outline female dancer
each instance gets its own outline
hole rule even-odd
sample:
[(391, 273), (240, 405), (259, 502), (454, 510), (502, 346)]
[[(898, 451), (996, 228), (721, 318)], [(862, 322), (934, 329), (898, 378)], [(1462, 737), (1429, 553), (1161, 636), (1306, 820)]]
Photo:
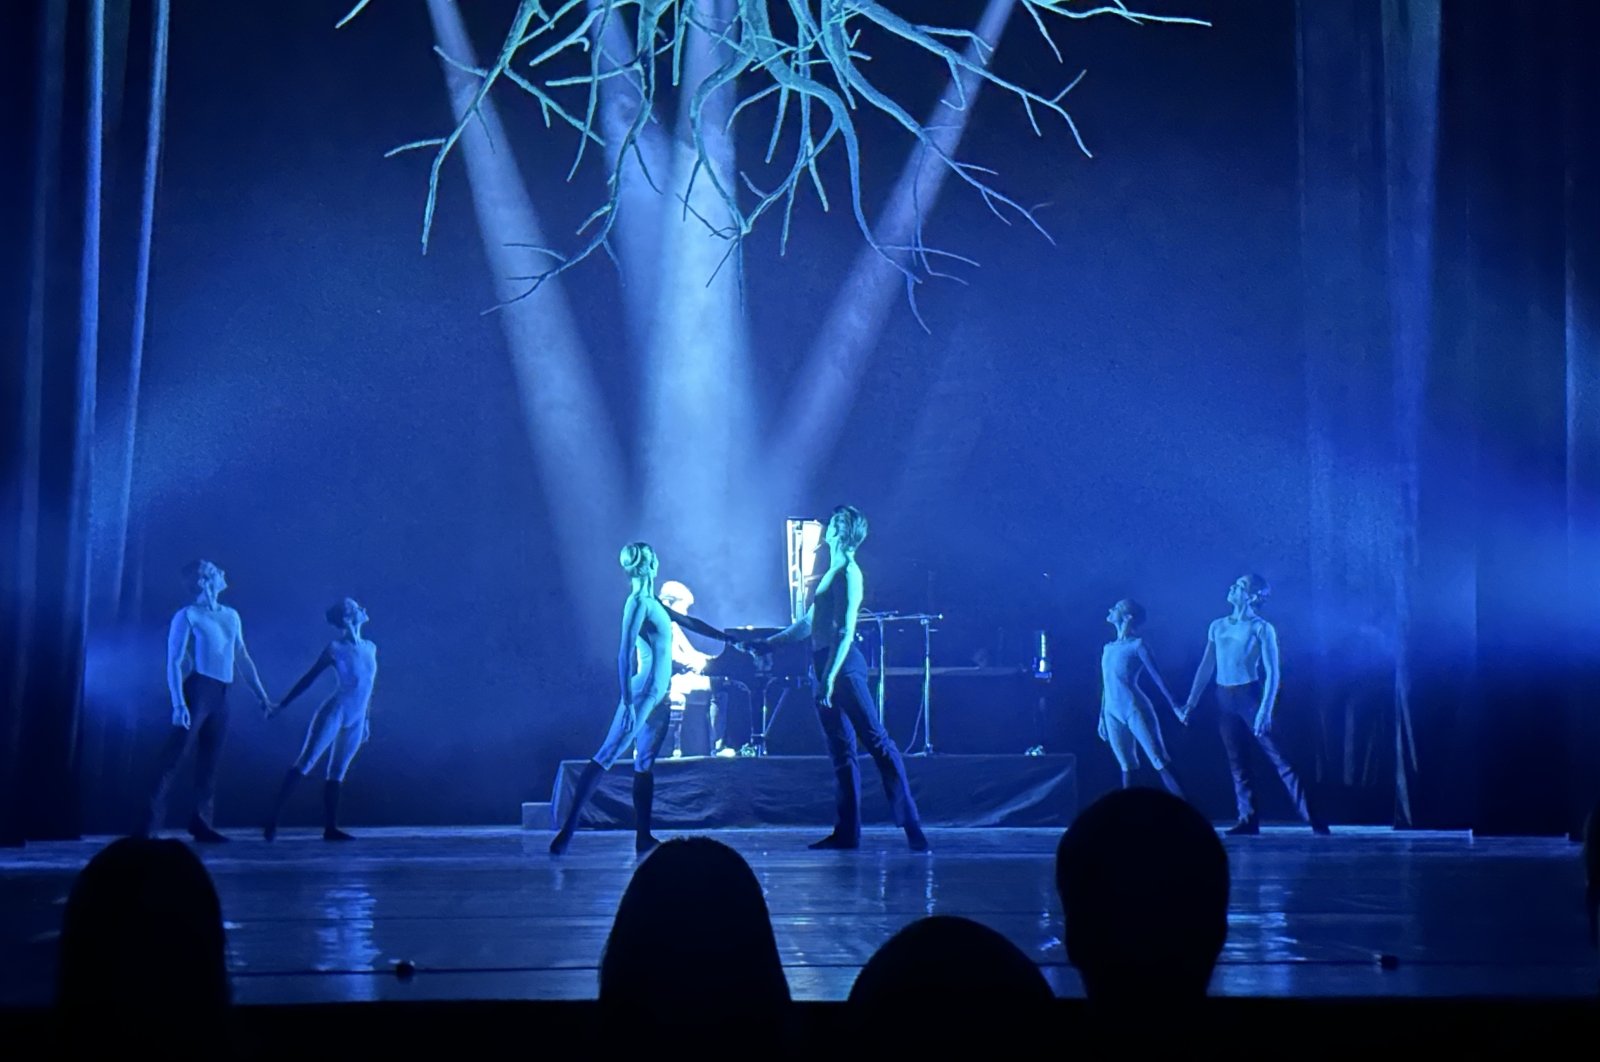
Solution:
[(333, 668), (338, 686), (312, 718), (300, 755), (285, 775), (263, 835), (268, 842), (275, 838), (279, 816), (298, 780), (307, 774), (324, 753), (328, 753), (324, 800), (324, 840), (343, 841), (354, 839), (336, 825), (341, 784), (357, 751), (370, 737), (369, 705), (377, 671), (376, 644), (360, 635), (369, 614), (354, 600), (348, 598), (326, 610), (328, 623), (342, 629), (342, 635), (327, 646), (311, 668), (267, 715), (270, 719), (308, 689), (324, 670)]
[(1170, 765), (1153, 704), (1137, 683), (1141, 673), (1148, 673), (1180, 722), (1187, 722), (1160, 676), (1142, 639), (1136, 633), (1145, 619), (1144, 609), (1135, 601), (1124, 599), (1113, 606), (1105, 618), (1117, 631), (1116, 639), (1106, 644), (1102, 653), (1102, 697), (1098, 736), (1109, 744), (1120, 766), (1123, 789), (1131, 788), (1133, 771), (1139, 766), (1138, 750), (1140, 746), (1168, 791), (1181, 798), (1185, 795)]
[(650, 832), (654, 789), (653, 764), (667, 736), (670, 712), (667, 702), (672, 672), (673, 622), (683, 623), (693, 630), (731, 643), (733, 638), (702, 623), (669, 610), (656, 598), (654, 584), (659, 565), (653, 548), (642, 541), (625, 545), (618, 560), (631, 581), (631, 589), (622, 609), (622, 629), (618, 655), (619, 702), (608, 733), (600, 749), (585, 766), (576, 786), (567, 818), (549, 846), (552, 855), (562, 855), (569, 846), (582, 811), (604, 774), (631, 746), (634, 751), (633, 800), (636, 818), (636, 852), (643, 856), (659, 844)]

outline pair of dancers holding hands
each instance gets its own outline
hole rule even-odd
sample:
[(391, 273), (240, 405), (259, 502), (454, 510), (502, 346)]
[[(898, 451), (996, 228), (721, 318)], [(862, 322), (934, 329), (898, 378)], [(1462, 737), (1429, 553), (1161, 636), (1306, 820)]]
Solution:
[(167, 798), (180, 761), (192, 741), (195, 745), (195, 809), (186, 829), (198, 843), (217, 843), (229, 840), (211, 825), (219, 759), (229, 722), (228, 693), (239, 670), (268, 718), (272, 718), (309, 689), (325, 670), (334, 672), (337, 686), (314, 714), (298, 757), (287, 770), (263, 834), (268, 841), (276, 836), (278, 818), (297, 782), (327, 755), (324, 791), (324, 838), (332, 842), (352, 839), (336, 824), (342, 786), (355, 755), (371, 735), (370, 705), (377, 672), (377, 646), (361, 632), (370, 617), (355, 599), (346, 598), (327, 609), (324, 619), (340, 632), (280, 702), (272, 701), (246, 646), (240, 613), (218, 600), (228, 585), (222, 568), (207, 559), (186, 566), (183, 576), (196, 597), (173, 615), (168, 633), (167, 674), (171, 706), (171, 730), (160, 755), (156, 780), (136, 833), (148, 837), (163, 826)]
[(802, 618), (766, 640), (747, 643), (698, 620), (668, 609), (655, 595), (655, 580), (659, 566), (655, 552), (646, 542), (629, 543), (618, 558), (632, 585), (623, 609), (617, 664), (620, 697), (606, 738), (580, 774), (564, 824), (551, 842), (550, 853), (558, 856), (568, 850), (584, 808), (603, 776), (629, 749), (633, 749), (633, 796), (637, 854), (646, 854), (658, 844), (651, 831), (654, 789), (653, 766), (668, 734), (672, 625), (761, 654), (780, 644), (809, 640), (816, 706), (827, 743), (837, 788), (835, 830), (810, 846), (815, 849), (855, 849), (861, 842), (860, 791), (857, 745), (858, 734), (878, 768), (894, 818), (914, 852), (929, 850), (899, 752), (875, 712), (865, 658), (855, 644), (855, 629), (865, 581), (856, 556), (869, 528), (865, 516), (853, 506), (838, 506), (831, 514), (824, 537), (829, 563)]
[(1137, 682), (1146, 672), (1181, 723), (1187, 724), (1208, 684), (1216, 680), (1219, 726), (1235, 789), (1237, 820), (1227, 832), (1233, 835), (1255, 835), (1261, 828), (1254, 801), (1250, 745), (1258, 747), (1276, 770), (1300, 817), (1319, 834), (1329, 833), (1327, 825), (1314, 814), (1302, 781), (1273, 734), (1279, 687), (1279, 647), (1275, 628), (1257, 611), (1270, 592), (1265, 578), (1245, 574), (1228, 587), (1229, 614), (1209, 624), (1205, 651), (1185, 703), (1179, 704), (1166, 687), (1139, 632), (1145, 620), (1144, 608), (1128, 598), (1114, 604), (1106, 618), (1117, 634), (1102, 650), (1102, 690), (1098, 736), (1109, 744), (1121, 770), (1123, 788), (1131, 786), (1141, 750), (1167, 790), (1180, 797), (1185, 795), (1171, 765), (1154, 707)]

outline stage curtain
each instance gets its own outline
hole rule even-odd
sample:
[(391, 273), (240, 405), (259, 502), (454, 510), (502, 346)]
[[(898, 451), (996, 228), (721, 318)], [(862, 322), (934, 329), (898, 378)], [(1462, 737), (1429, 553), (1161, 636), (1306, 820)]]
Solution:
[[(1469, 380), (1451, 393), (1469, 400), (1478, 468), (1476, 619), (1478, 664), (1474, 706), (1479, 757), (1473, 827), (1486, 834), (1571, 832), (1579, 808), (1595, 795), (1593, 742), (1596, 569), (1591, 555), (1600, 541), (1592, 502), (1597, 486), (1594, 316), (1600, 285), (1596, 264), (1595, 155), (1600, 149), (1594, 102), (1597, 91), (1593, 43), (1600, 32), (1600, 10), (1585, 0), (1561, 0), (1547, 5), (1446, 6), (1439, 223), (1443, 240), (1437, 268), (1452, 290), (1438, 310), (1450, 317), (1450, 361)], [(1444, 473), (1448, 435), (1435, 446)]]
[[(1312, 574), (1323, 738), (1319, 782), (1350, 797), (1348, 747), (1335, 745), (1354, 695), (1384, 702), (1365, 711), (1386, 733), (1395, 824), (1510, 833), (1564, 833), (1596, 792), (1595, 650), (1600, 641), (1600, 396), (1594, 324), (1600, 292), (1595, 62), (1583, 43), (1600, 39), (1600, 5), (1568, 0), (1542, 5), (1441, 4), (1435, 0), (1372, 0), (1343, 4), (1299, 4), (1300, 142)], [(1374, 672), (1386, 676), (1387, 697), (1371, 698)]]
[[(114, 269), (105, 269), (104, 232), (120, 232), (120, 213), (106, 192), (118, 170), (111, 134), (124, 117), (143, 132), (144, 93), (124, 108), (131, 0), (27, 0), (9, 7), (3, 48), (8, 143), (20, 146), (11, 195), (3, 198), (6, 353), (0, 372), (0, 435), (5, 463), (4, 495), (0, 499), (0, 565), (4, 599), (0, 635), (0, 843), (77, 837), (80, 830), (83, 675), (94, 573), (90, 548), (92, 507), (114, 499), (92, 497), (103, 351), (126, 349), (108, 340), (106, 324), (131, 317), (132, 280), (109, 274), (130, 273), (147, 249), (113, 255)], [(135, 191), (145, 182), (138, 166), (124, 168), (123, 183)], [(154, 4), (141, 4), (139, 25), (154, 25)], [(136, 220), (149, 222), (148, 211), (134, 211)]]
[[(1317, 712), (1316, 782), (1329, 812), (1338, 820), (1376, 823), (1408, 820), (1411, 814), (1403, 767), (1397, 767), (1394, 735), (1405, 727), (1396, 687), (1402, 644), (1398, 551), (1404, 535), (1396, 476), (1397, 426), (1395, 375), (1401, 363), (1391, 326), (1387, 233), (1390, 227), (1386, 110), (1413, 95), (1425, 107), (1429, 85), (1391, 82), (1387, 9), (1379, 0), (1333, 4), (1302, 0), (1297, 9), (1299, 152), (1303, 345), (1305, 368), (1311, 594), (1308, 683)], [(1437, 15), (1437, 4), (1419, 3), (1414, 8)]]

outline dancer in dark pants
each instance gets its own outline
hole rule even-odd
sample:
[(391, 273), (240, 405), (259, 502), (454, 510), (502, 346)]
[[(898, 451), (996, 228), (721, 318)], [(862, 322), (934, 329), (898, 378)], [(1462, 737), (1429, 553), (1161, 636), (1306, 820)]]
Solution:
[(636, 820), (636, 852), (642, 857), (659, 844), (651, 833), (654, 787), (653, 765), (667, 737), (670, 711), (667, 701), (672, 668), (672, 629), (675, 622), (702, 634), (729, 642), (734, 639), (722, 632), (666, 608), (655, 596), (654, 583), (658, 570), (657, 556), (650, 545), (638, 541), (623, 548), (618, 561), (631, 580), (631, 591), (624, 605), (618, 660), (620, 699), (606, 738), (580, 775), (566, 821), (550, 843), (551, 855), (562, 855), (569, 846), (584, 808), (604, 773), (632, 747), (634, 754), (633, 800)]
[(1258, 575), (1243, 575), (1231, 585), (1227, 598), (1233, 613), (1210, 623), (1206, 649), (1187, 700), (1179, 712), (1184, 719), (1193, 711), (1207, 684), (1216, 677), (1220, 730), (1235, 786), (1238, 821), (1227, 832), (1233, 835), (1259, 834), (1259, 819), (1255, 808), (1249, 752), (1251, 743), (1260, 748), (1277, 772), (1300, 817), (1319, 834), (1328, 834), (1328, 827), (1315, 814), (1303, 782), (1275, 740), (1274, 719), (1280, 678), (1278, 641), (1274, 627), (1256, 612), (1270, 591), (1266, 580)]
[(212, 827), (218, 761), (228, 725), (227, 695), (237, 664), (264, 709), (273, 707), (246, 646), (238, 612), (219, 603), (218, 597), (227, 586), (223, 570), (205, 559), (185, 567), (185, 578), (196, 594), (195, 601), (176, 612), (169, 627), (167, 666), (172, 728), (162, 752), (146, 814), (135, 832), (148, 837), (164, 826), (167, 796), (181, 759), (193, 738), (195, 745), (195, 809), (186, 829), (197, 842), (214, 843), (229, 840)]
[(901, 755), (880, 721), (868, 680), (867, 662), (855, 643), (857, 617), (864, 594), (864, 579), (855, 554), (867, 535), (867, 519), (853, 506), (837, 506), (824, 533), (830, 565), (818, 584), (811, 605), (796, 623), (754, 647), (758, 652), (770, 645), (810, 639), (816, 702), (837, 783), (837, 816), (833, 833), (810, 846), (815, 849), (855, 849), (861, 844), (860, 779), (857, 758), (858, 733), (878, 768), (895, 823), (904, 829), (909, 845), (915, 852), (929, 849), (910, 790)]

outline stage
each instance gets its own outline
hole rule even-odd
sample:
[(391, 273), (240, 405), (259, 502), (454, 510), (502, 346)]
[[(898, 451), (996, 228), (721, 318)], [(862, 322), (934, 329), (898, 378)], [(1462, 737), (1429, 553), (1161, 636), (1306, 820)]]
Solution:
[[(835, 783), (829, 759), (819, 756), (693, 757), (657, 760), (654, 819), (662, 828), (689, 830), (803, 826), (830, 827), (835, 819)], [(1075, 756), (959, 755), (905, 756), (909, 784), (924, 823), (931, 827), (1066, 827), (1077, 811), (1077, 773)], [(581, 816), (581, 825), (601, 829), (632, 828), (631, 768), (626, 761), (607, 773)], [(550, 803), (524, 805), (522, 821), (529, 828), (554, 828), (551, 817), (565, 818), (572, 792), (587, 760), (562, 761)], [(864, 755), (860, 760), (863, 823), (889, 824), (888, 804), (874, 763)]]
[[(609, 920), (634, 864), (630, 833), (583, 831), (561, 860), (547, 855), (548, 833), (511, 828), (371, 830), (349, 845), (331, 847), (306, 830), (288, 830), (271, 845), (239, 831), (235, 843), (202, 851), (218, 885), (228, 923), (236, 997), (247, 1004), (390, 1000), (591, 998)], [(1346, 828), (1321, 839), (1302, 829), (1270, 828), (1260, 837), (1227, 840), (1234, 881), (1229, 939), (1213, 988), (1229, 996), (1306, 997), (1585, 996), (1596, 990), (1596, 959), (1585, 943), (1578, 848), (1560, 841)], [(1059, 829), (932, 830), (933, 854), (913, 855), (894, 829), (870, 829), (859, 853), (813, 853), (804, 848), (814, 829), (729, 830), (715, 834), (747, 857), (765, 886), (792, 990), (799, 1000), (841, 1000), (867, 957), (899, 927), (928, 913), (965, 914), (997, 928), (1034, 956), (1061, 996), (1079, 995), (1078, 977), (1065, 962), (1051, 870)], [(73, 876), (104, 840), (34, 845), (0, 854), (0, 1006), (48, 1001), (57, 927)], [(399, 962), (415, 964), (414, 976), (396, 976)], [(685, 934), (716, 930), (685, 925)]]

